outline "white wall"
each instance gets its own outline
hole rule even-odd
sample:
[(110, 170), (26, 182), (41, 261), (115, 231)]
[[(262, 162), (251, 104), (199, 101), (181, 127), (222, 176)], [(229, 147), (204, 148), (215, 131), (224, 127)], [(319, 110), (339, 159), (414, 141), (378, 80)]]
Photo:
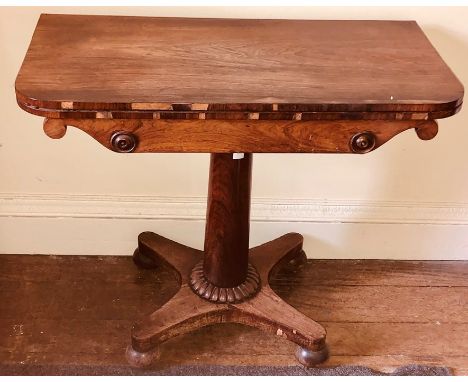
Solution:
[[(130, 254), (135, 245), (137, 232), (145, 230), (153, 230), (187, 244), (201, 248), (203, 241), (205, 196), (207, 189), (208, 154), (155, 154), (121, 155), (108, 151), (81, 131), (71, 128), (62, 140), (50, 140), (42, 131), (42, 120), (19, 109), (15, 102), (14, 82), (40, 13), (110, 14), (201, 17), (337, 19), (415, 19), (444, 59), (463, 83), (468, 84), (468, 8), (410, 7), (315, 7), (267, 8), (228, 7), (119, 8), (33, 7), (27, 8), (0, 8), (0, 101), (2, 116), (0, 129), (0, 253), (115, 254)], [(254, 156), (252, 246), (289, 231), (304, 233), (309, 257), (326, 258), (464, 259), (468, 258), (468, 111), (463, 109), (458, 115), (439, 121), (439, 134), (433, 141), (420, 141), (412, 130), (402, 133), (374, 152), (366, 155), (259, 154)]]

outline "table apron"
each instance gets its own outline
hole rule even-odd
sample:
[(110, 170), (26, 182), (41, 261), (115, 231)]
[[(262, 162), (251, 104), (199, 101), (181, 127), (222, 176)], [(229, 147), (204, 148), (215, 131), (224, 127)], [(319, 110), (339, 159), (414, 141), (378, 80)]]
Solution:
[[(185, 120), (117, 119), (45, 119), (44, 130), (49, 137), (57, 139), (65, 135), (67, 126), (74, 126), (87, 133), (108, 149), (119, 152), (176, 152), (199, 153), (233, 153), (237, 152), (254, 153), (365, 153), (377, 148), (401, 132), (414, 128), (421, 139), (432, 139), (437, 133), (437, 122), (433, 120), (369, 120), (305, 121), (261, 120), (238, 121), (228, 120)], [(364, 142), (363, 135), (371, 141)]]

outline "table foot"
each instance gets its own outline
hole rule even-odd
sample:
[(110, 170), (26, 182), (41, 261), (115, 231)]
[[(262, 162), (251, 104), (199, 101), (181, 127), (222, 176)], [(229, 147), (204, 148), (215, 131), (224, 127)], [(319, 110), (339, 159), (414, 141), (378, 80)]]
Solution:
[(298, 361), (303, 365), (307, 367), (311, 367), (321, 363), (325, 361), (328, 357), (329, 353), (328, 352), (328, 347), (324, 346), (321, 350), (315, 351), (305, 348), (298, 346), (295, 354)]
[(127, 358), (132, 366), (145, 367), (157, 360), (161, 344), (174, 337), (208, 325), (232, 322), (254, 327), (266, 332), (280, 336), (297, 344), (302, 350), (296, 354), (299, 361), (308, 366), (321, 362), (326, 359), (325, 330), (321, 325), (304, 315), (280, 298), (270, 287), (269, 278), (283, 266), (304, 263), (305, 255), (302, 249), (302, 235), (291, 233), (249, 250), (249, 260), (258, 273), (260, 288), (256, 294), (243, 301), (235, 303), (214, 303), (196, 294), (190, 287), (190, 273), (201, 260), (202, 252), (182, 245), (153, 233), (145, 232), (139, 236), (139, 252), (159, 263), (171, 266), (180, 277), (180, 288), (168, 302), (149, 316), (134, 325), (132, 329), (132, 345), (127, 351)]
[(289, 261), (289, 263), (292, 267), (296, 268), (300, 268), (306, 264), (307, 262), (307, 257), (306, 253), (302, 250), (298, 252), (296, 256)]
[(154, 363), (158, 359), (160, 354), (158, 348), (155, 348), (147, 352), (140, 352), (134, 349), (133, 349), (132, 345), (129, 345), (126, 350), (126, 358), (129, 364), (134, 367), (143, 368), (148, 367)]
[(165, 266), (174, 270), (179, 277), (181, 283), (188, 280), (190, 272), (197, 262), (201, 260), (203, 256), (203, 252), (176, 242), (152, 232), (143, 232), (138, 237), (138, 247), (133, 254), (133, 258), (136, 265), (145, 268), (154, 268), (158, 266)]

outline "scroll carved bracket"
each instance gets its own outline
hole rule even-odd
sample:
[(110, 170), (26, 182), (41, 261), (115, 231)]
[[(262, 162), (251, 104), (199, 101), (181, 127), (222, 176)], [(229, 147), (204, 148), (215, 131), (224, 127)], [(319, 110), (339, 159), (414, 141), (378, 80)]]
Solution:
[(64, 120), (62, 119), (55, 119), (45, 118), (44, 122), (43, 123), (43, 129), (46, 135), (53, 139), (59, 139), (65, 136), (67, 130), (67, 126)]
[(431, 123), (424, 124), (419, 127), (415, 128), (416, 133), (418, 137), (422, 140), (430, 140), (434, 138), (437, 135), (438, 131), (438, 126), (437, 121), (433, 120), (435, 121), (430, 121)]

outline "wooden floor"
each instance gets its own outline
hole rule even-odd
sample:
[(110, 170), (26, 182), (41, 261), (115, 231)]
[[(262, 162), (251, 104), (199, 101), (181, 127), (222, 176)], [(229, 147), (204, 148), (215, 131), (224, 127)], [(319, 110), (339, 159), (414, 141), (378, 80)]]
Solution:
[[(452, 367), (455, 374), (468, 375), (468, 262), (364, 261), (319, 260), (310, 262), (299, 271), (284, 270), (271, 285), (289, 303), (327, 328), (331, 357), (324, 366), (347, 365), (362, 365), (388, 372), (401, 365), (422, 364)], [(129, 257), (88, 257), (0, 255), (0, 363), (28, 365), (60, 365), (64, 364), (110, 366), (125, 365), (124, 351), (128, 343), (132, 322), (162, 305), (175, 292), (177, 284), (174, 274), (168, 270), (146, 271), (137, 269)], [(163, 345), (160, 365), (195, 364), (246, 365), (295, 365), (294, 345), (276, 336), (264, 334), (254, 329), (232, 324), (226, 324), (205, 328), (172, 340)]]

